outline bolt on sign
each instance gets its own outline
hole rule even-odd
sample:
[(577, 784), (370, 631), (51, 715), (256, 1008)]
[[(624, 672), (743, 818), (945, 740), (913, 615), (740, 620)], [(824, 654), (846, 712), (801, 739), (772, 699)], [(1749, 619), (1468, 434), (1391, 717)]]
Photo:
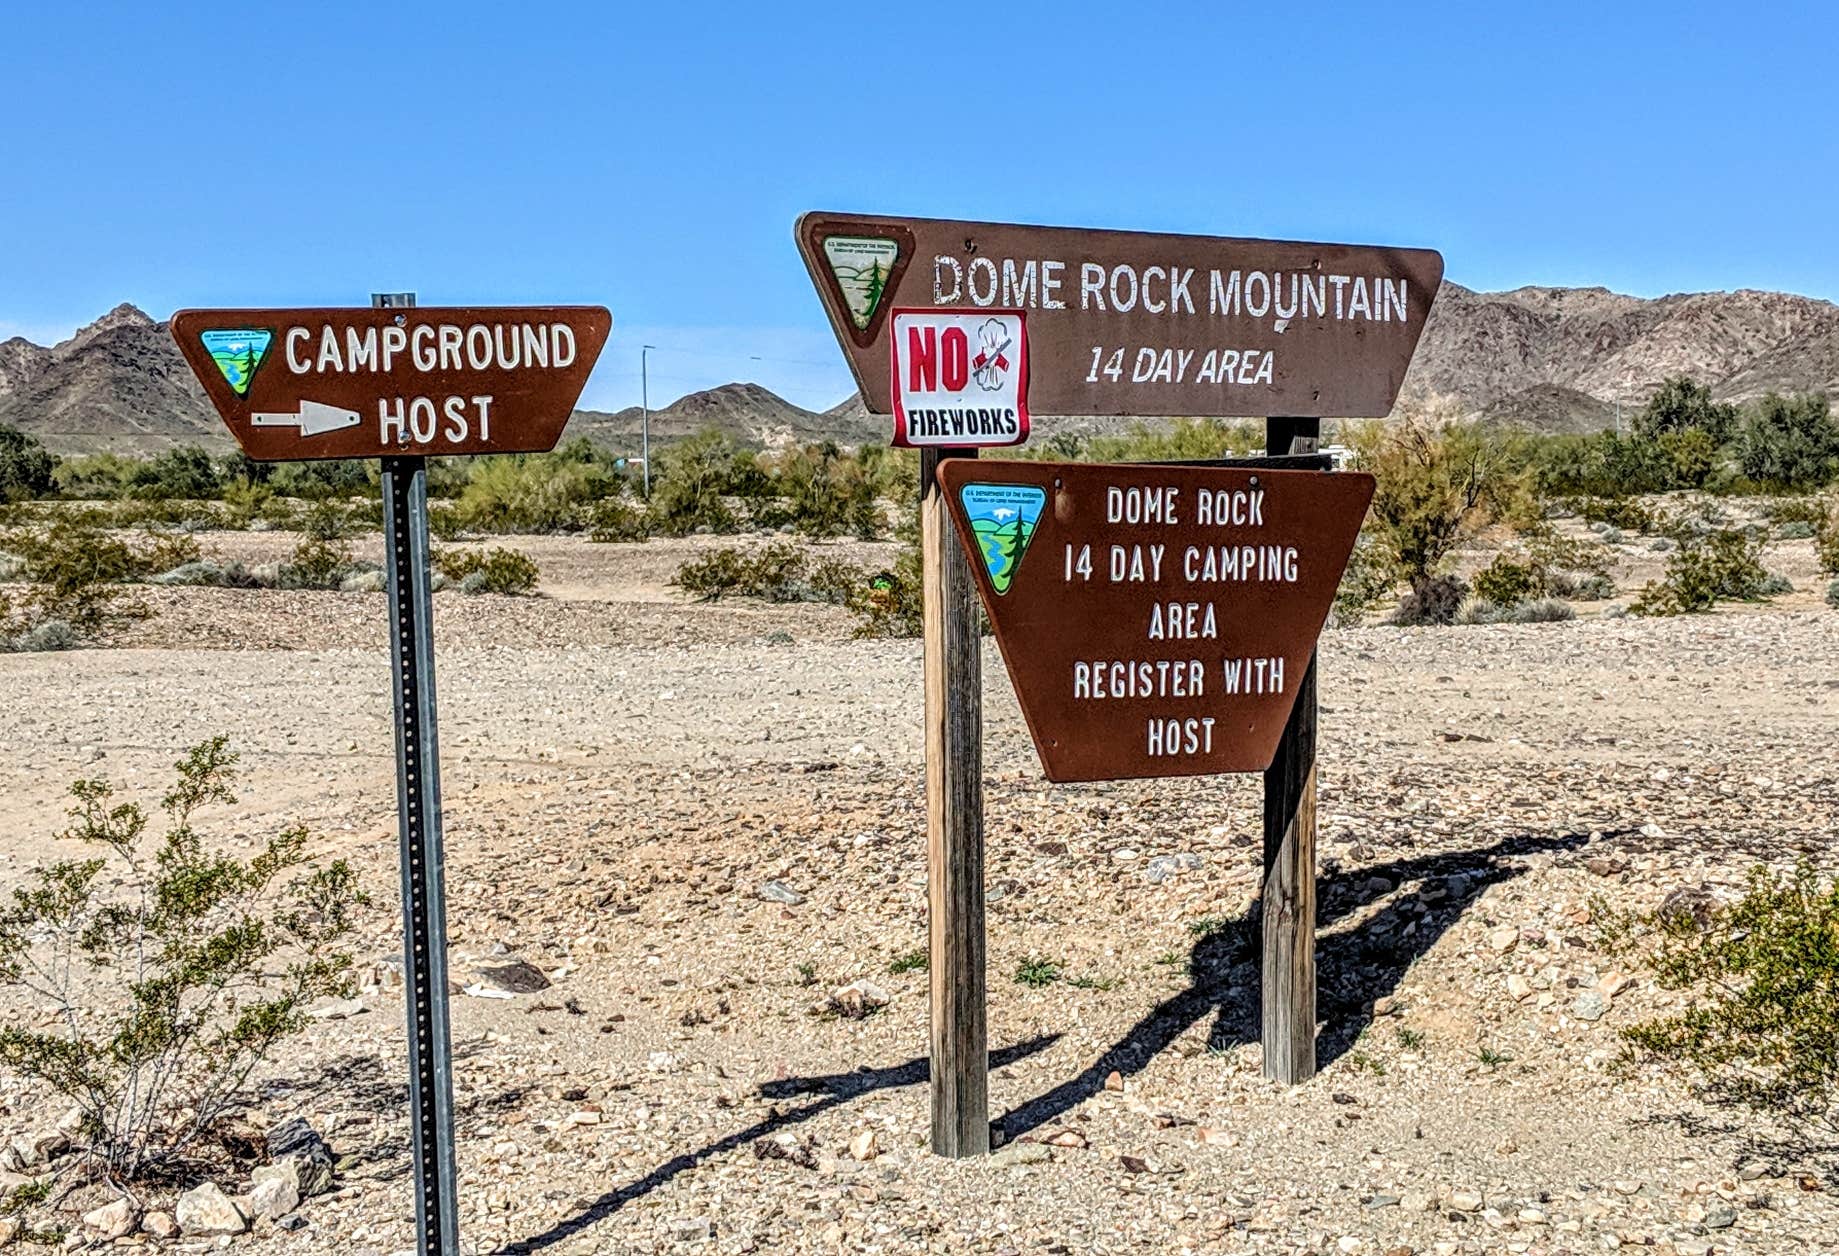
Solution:
[(1048, 779), (1060, 782), (1261, 771), (1269, 767), (1373, 493), (1369, 474), (1145, 464), (1087, 464), (953, 460), (940, 463), (938, 477)]
[(797, 222), (796, 239), (870, 411), (890, 414), (900, 402), (891, 341), (896, 314), (926, 308), (1025, 312), (1032, 356), (1030, 404), (1043, 415), (1382, 416), (1391, 410), (1441, 282), (1443, 258), (1430, 250), (810, 212)]
[(195, 376), (246, 455), (260, 461), (541, 452), (554, 448), (611, 330), (611, 314), (603, 307), (548, 307), (181, 310), (171, 320), (172, 333)]
[(894, 445), (904, 447), (1012, 446), (1028, 438), (1028, 354), (1025, 316), (1019, 311), (939, 310), (893, 310), (890, 343), (892, 357)]

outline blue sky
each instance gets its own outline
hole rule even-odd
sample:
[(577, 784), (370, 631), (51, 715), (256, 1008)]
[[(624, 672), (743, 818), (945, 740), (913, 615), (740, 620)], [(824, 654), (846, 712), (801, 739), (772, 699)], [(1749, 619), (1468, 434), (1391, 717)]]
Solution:
[(424, 304), (596, 301), (614, 310), (616, 332), (583, 402), (612, 407), (638, 400), (638, 344), (652, 342), (652, 402), (728, 379), (751, 378), (809, 407), (832, 405), (852, 387), (790, 239), (796, 213), (813, 208), (1431, 246), (1443, 250), (1451, 279), (1479, 288), (1592, 283), (1639, 294), (1759, 286), (1839, 299), (1839, 109), (1830, 76), (1839, 23), (1832, 4), (1097, 4), (924, 5), (325, 3), (279, 7), (94, 3), (77, 11), (41, 0), (9, 9), (0, 68), (0, 334), (52, 341), (125, 299), (162, 318), (179, 306), (361, 303), (372, 289), (415, 289)]

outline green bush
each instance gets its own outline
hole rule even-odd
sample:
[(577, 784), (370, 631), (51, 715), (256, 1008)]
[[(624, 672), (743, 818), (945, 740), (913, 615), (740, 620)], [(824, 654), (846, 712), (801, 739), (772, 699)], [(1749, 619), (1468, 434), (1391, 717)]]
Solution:
[(841, 453), (834, 444), (828, 442), (799, 450), (784, 461), (779, 472), (779, 488), (790, 504), (789, 521), (801, 532), (816, 539), (850, 534), (867, 539), (876, 536), (883, 527), (874, 487), (862, 464), (854, 457)]
[(1733, 404), (1714, 402), (1710, 389), (1683, 375), (1665, 379), (1652, 395), (1633, 423), (1635, 435), (1641, 439), (1662, 439), (1690, 434), (1702, 437), (1712, 450), (1727, 442), (1736, 431), (1737, 409)]
[(1839, 608), (1839, 578), (1828, 583), (1825, 595), (1825, 602), (1832, 607)]
[(1681, 535), (1678, 548), (1670, 554), (1665, 577), (1644, 587), (1629, 609), (1637, 615), (1661, 616), (1705, 611), (1725, 600), (1758, 601), (1772, 595), (1770, 574), (1761, 562), (1762, 539), (1734, 529), (1722, 529), (1705, 536)]
[(720, 432), (706, 431), (666, 449), (656, 459), (659, 465), (648, 508), (660, 531), (680, 536), (702, 529), (717, 533), (734, 532), (737, 520), (724, 498), (731, 495), (757, 495), (759, 471), (753, 457)]
[(1644, 534), (1652, 532), (1660, 525), (1655, 513), (1636, 498), (1624, 496), (1618, 497), (1587, 496), (1574, 503), (1576, 511), (1586, 522), (1603, 524), (1615, 528)]
[(1827, 396), (1817, 393), (1786, 397), (1772, 393), (1764, 397), (1743, 427), (1738, 443), (1739, 465), (1745, 477), (1757, 484), (1777, 490), (1816, 488), (1830, 481), (1839, 467), (1839, 426), (1832, 417)]
[(725, 546), (682, 563), (670, 582), (699, 601), (714, 601), (729, 595), (757, 598), (778, 603), (834, 600), (810, 581), (811, 565), (803, 547), (791, 542), (775, 542), (750, 552)]
[(593, 504), (587, 520), (590, 541), (601, 543), (642, 541), (654, 535), (656, 530), (655, 523), (650, 514), (642, 505), (622, 497), (607, 497)]
[(1527, 489), (1515, 449), (1501, 434), (1472, 423), (1445, 422), (1435, 425), (1408, 418), (1389, 427), (1370, 426), (1354, 431), (1361, 468), (1373, 472), (1378, 483), (1371, 510), (1370, 532), (1394, 570), (1412, 587), (1415, 606), (1444, 617), (1427, 622), (1451, 622), (1461, 598), (1450, 599), (1442, 585), (1432, 587), (1447, 557), (1461, 540), (1490, 518), (1519, 510)]
[(1606, 943), (1613, 952), (1639, 958), (1662, 989), (1685, 992), (1686, 1009), (1623, 1030), (1628, 1060), (1655, 1063), (1687, 1074), (1709, 1098), (1763, 1111), (1827, 1138), (1839, 1133), (1839, 882), (1824, 881), (1805, 863), (1790, 875), (1754, 867), (1742, 898), (1722, 908), (1705, 901), (1664, 903), (1659, 910), (1638, 916), (1597, 905)]
[(56, 461), (36, 438), (10, 425), (0, 423), (0, 503), (35, 499), (49, 495), (55, 487), (54, 473)]
[(217, 498), (221, 490), (218, 467), (208, 452), (196, 446), (185, 446), (167, 450), (136, 466), (130, 474), (125, 487), (128, 494), (143, 500), (201, 500)]
[(344, 861), (306, 871), (307, 830), (295, 826), (269, 839), (248, 859), (207, 847), (196, 824), (204, 807), (236, 803), (230, 788), (237, 759), (220, 736), (194, 747), (178, 765), (178, 782), (162, 801), (168, 827), (155, 838), (138, 803), (118, 803), (105, 780), (80, 780), (71, 788), (73, 826), (64, 836), (96, 853), (39, 867), (0, 912), (0, 983), (10, 990), (0, 1028), (0, 1064), (51, 1087), (81, 1115), (76, 1138), (110, 1181), (124, 1183), (183, 1162), (224, 1118), (254, 1100), (254, 1070), (284, 1040), (306, 1026), (306, 1008), (320, 998), (348, 993), (351, 960), (340, 947), (364, 898)]
[(536, 588), (540, 574), (538, 564), (524, 553), (499, 547), (484, 550), (442, 551), (434, 555), (434, 565), (441, 574), (458, 583), (462, 591), (468, 593), (492, 593), (510, 596), (528, 595)]
[(584, 526), (590, 505), (620, 490), (621, 480), (589, 454), (567, 452), (548, 455), (479, 458), (470, 463), (467, 479), (453, 507), (456, 523), (468, 530), (493, 533), (552, 533), (578, 530)]
[(352, 571), (354, 564), (349, 544), (344, 541), (308, 535), (297, 544), (289, 559), (279, 567), (276, 577), (276, 587), (292, 590), (335, 590)]
[(1839, 500), (1835, 500), (1827, 509), (1818, 523), (1816, 534), (1816, 556), (1821, 571), (1830, 574), (1839, 574)]
[(1516, 562), (1503, 553), (1472, 577), (1471, 587), (1477, 597), (1502, 607), (1513, 607), (1537, 594), (1544, 584), (1539, 574), (1532, 565)]
[(127, 620), (146, 616), (145, 608), (126, 596), (122, 583), (136, 581), (198, 560), (199, 548), (195, 539), (185, 534), (144, 531), (131, 542), (118, 535), (104, 532), (83, 521), (59, 519), (41, 533), (17, 533), (5, 545), (25, 559), (24, 575), (35, 586), (14, 610), (18, 620), (11, 629), (15, 634), (39, 621), (62, 621), (82, 637), (89, 637)]

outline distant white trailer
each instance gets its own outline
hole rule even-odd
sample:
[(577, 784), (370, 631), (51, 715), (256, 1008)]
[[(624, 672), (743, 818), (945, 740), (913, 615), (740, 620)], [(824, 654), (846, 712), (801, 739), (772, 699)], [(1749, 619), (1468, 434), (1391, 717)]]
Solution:
[(1336, 470), (1344, 469), (1352, 462), (1355, 456), (1355, 452), (1352, 448), (1338, 444), (1321, 446), (1318, 452), (1332, 457), (1334, 466)]

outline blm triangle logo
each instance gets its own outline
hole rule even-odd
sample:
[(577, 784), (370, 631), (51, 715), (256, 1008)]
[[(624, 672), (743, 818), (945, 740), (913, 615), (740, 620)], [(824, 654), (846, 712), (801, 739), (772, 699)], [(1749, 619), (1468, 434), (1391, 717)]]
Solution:
[(963, 486), (960, 494), (966, 518), (978, 542), (992, 588), (998, 596), (1007, 592), (1036, 529), (1047, 497), (1043, 488), (1029, 485), (970, 483)]
[(900, 256), (900, 245), (895, 239), (836, 235), (823, 238), (822, 249), (838, 285), (848, 317), (858, 332), (868, 332), (874, 323)]
[(200, 333), (200, 341), (235, 394), (240, 397), (246, 396), (254, 373), (261, 363), (272, 341), (272, 331), (257, 329), (209, 330)]

